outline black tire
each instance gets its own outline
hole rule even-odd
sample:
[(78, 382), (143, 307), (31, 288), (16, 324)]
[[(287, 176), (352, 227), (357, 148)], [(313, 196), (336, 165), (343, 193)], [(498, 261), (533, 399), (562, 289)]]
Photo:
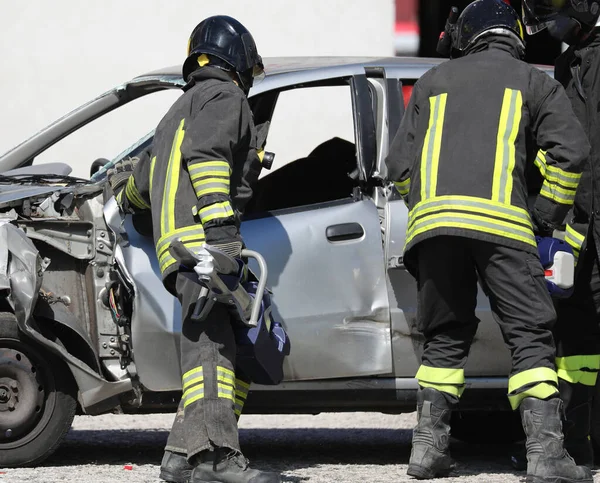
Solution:
[(461, 412), (457, 411), (452, 414), (451, 425), (451, 433), (452, 437), (468, 443), (481, 444), (509, 444), (524, 440), (525, 436), (522, 427), (519, 413), (515, 411), (496, 411), (492, 412), (482, 411), (467, 411)]
[(0, 312), (0, 467), (36, 466), (47, 458), (58, 448), (71, 426), (76, 410), (77, 387), (67, 366), (61, 361), (25, 337), (18, 331), (14, 315)]

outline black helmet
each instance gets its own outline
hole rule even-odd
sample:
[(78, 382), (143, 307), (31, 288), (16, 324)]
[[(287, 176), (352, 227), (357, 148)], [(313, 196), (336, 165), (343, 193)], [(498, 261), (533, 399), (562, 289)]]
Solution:
[(598, 0), (523, 0), (522, 7), (523, 20), (529, 34), (533, 35), (546, 28), (553, 37), (568, 43), (573, 43), (586, 37), (595, 26), (600, 16), (600, 4)]
[(477, 41), (483, 37), (489, 35), (503, 35), (512, 37), (520, 43), (520, 47), (524, 50), (525, 45), (524, 34), (524, 29), (518, 14), (510, 5), (501, 0), (476, 0), (468, 5), (463, 11), (457, 21), (454, 31), (453, 47), (462, 52), (466, 51)]
[(247, 93), (253, 85), (254, 78), (264, 73), (262, 59), (258, 52), (254, 39), (248, 30), (237, 20), (228, 16), (220, 15), (207, 18), (197, 25), (190, 36), (188, 44), (188, 56), (183, 65), (183, 78), (187, 82), (191, 73), (200, 67), (198, 57), (205, 53), (208, 63), (220, 68), (232, 71), (236, 73), (241, 83), (240, 87)]

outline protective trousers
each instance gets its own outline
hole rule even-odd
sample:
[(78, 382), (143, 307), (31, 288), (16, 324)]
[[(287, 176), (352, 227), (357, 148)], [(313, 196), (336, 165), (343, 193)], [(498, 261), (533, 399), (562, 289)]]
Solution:
[(509, 401), (515, 410), (523, 399), (528, 396), (544, 399), (559, 393), (555, 368), (555, 349), (551, 328), (555, 320), (555, 311), (549, 294), (546, 288), (543, 269), (537, 255), (516, 249), (474, 239), (454, 236), (438, 236), (424, 241), (418, 245), (418, 328), (426, 336), (422, 363), (416, 376), (421, 387), (432, 387), (441, 391), (451, 400), (456, 401), (464, 389), (464, 367), (479, 321), (475, 314), (477, 299), (477, 277), (490, 300), (490, 304), (512, 357), (512, 369), (509, 381)]
[(202, 451), (226, 447), (240, 452), (237, 420), (242, 411), (250, 386), (248, 378), (239, 371), (234, 372), (235, 364), (236, 346), (228, 307), (217, 303), (204, 321), (195, 321), (191, 318), (200, 290), (195, 273), (182, 272), (177, 274), (176, 289), (182, 308), (181, 360), (183, 394), (165, 450), (188, 455), (188, 460)]

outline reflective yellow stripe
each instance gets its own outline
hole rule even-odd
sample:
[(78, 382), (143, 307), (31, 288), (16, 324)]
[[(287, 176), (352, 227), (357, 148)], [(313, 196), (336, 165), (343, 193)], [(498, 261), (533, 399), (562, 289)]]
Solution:
[(123, 190), (121, 190), (117, 195), (116, 197), (117, 201), (121, 206), (122, 203), (122, 198)]
[(257, 157), (258, 157), (260, 162), (262, 163), (264, 158), (265, 153), (264, 149), (259, 149), (261, 150), (257, 150)]
[(197, 198), (200, 198), (207, 195), (220, 193), (221, 194), (229, 195), (229, 187), (218, 186), (214, 183), (202, 189), (198, 189), (195, 184), (194, 187)]
[(460, 385), (465, 383), (464, 374), (464, 369), (460, 368), (440, 368), (423, 365), (421, 365), (415, 377), (420, 381), (422, 380), (433, 383), (444, 384), (456, 384)]
[(222, 398), (227, 399), (235, 403), (234, 389), (229, 386), (219, 383), (217, 384), (218, 392), (218, 397)]
[(161, 235), (164, 235), (175, 230), (175, 197), (178, 187), (181, 164), (181, 147), (184, 137), (184, 119), (182, 119), (174, 136), (173, 142), (168, 164), (163, 195), (163, 204), (161, 214)]
[(150, 207), (144, 200), (136, 186), (134, 178), (132, 174), (128, 179), (125, 190), (127, 198), (137, 207), (143, 209), (149, 209)]
[(204, 390), (202, 389), (203, 390), (198, 390), (198, 394), (192, 393), (187, 397), (184, 403), (184, 408), (200, 399), (204, 398)]
[(513, 395), (508, 396), (509, 401), (513, 410), (516, 410), (519, 406), (522, 400), (527, 397), (534, 397), (540, 399), (545, 399), (558, 393), (557, 387), (551, 384), (545, 383), (540, 383), (520, 393)]
[(182, 379), (184, 386), (186, 382), (190, 377), (203, 374), (203, 370), (202, 366), (198, 366), (198, 367), (192, 369), (183, 374)]
[(190, 239), (193, 237), (195, 237), (199, 239), (204, 238), (204, 231), (202, 225), (198, 224), (197, 225), (193, 225), (179, 228), (175, 230), (162, 234), (158, 241), (156, 245), (157, 253), (162, 253), (165, 247), (170, 244), (170, 242), (178, 238), (183, 240)]
[[(197, 234), (181, 236), (177, 237), (177, 240), (181, 241), (186, 247), (191, 248), (197, 246), (202, 246), (196, 243), (202, 242), (203, 245), (205, 241), (204, 233), (197, 233)], [(161, 248), (156, 252), (159, 258), (166, 252), (170, 245), (170, 243), (161, 244)]]
[(419, 385), (423, 387), (428, 387), (436, 389), (442, 392), (445, 392), (454, 396), (460, 397), (464, 391), (464, 386), (447, 385), (434, 383), (430, 383), (422, 381), (419, 381)]
[(532, 228), (530, 214), (524, 209), (482, 198), (452, 195), (445, 195), (422, 201), (416, 204), (409, 214), (408, 227), (410, 229), (413, 223), (423, 215), (430, 213), (444, 210), (455, 211), (469, 211), (478, 214), (488, 214), (496, 218), (502, 218)]
[(543, 367), (536, 368), (520, 372), (514, 375), (509, 378), (508, 392), (512, 393), (518, 390), (524, 386), (538, 382), (552, 382), (558, 384), (556, 371), (554, 369)]
[(204, 378), (202, 375), (190, 379), (183, 384), (182, 390), (186, 391), (185, 390), (198, 383), (199, 382), (203, 382)]
[(246, 390), (246, 392), (250, 389), (251, 385), (251, 384), (244, 381), (240, 379), (236, 379), (236, 387), (240, 387)]
[(534, 164), (535, 163), (544, 179), (550, 182), (558, 183), (564, 187), (576, 189), (578, 186), (582, 173), (571, 173), (563, 170), (555, 166), (547, 164), (546, 152), (542, 150), (538, 151)]
[(226, 176), (228, 177), (231, 173), (231, 169), (229, 163), (225, 161), (216, 160), (212, 161), (201, 161), (188, 164), (188, 171), (191, 177), (195, 175), (200, 176), (212, 175), (221, 176)]
[(215, 219), (232, 217), (234, 214), (233, 210), (229, 202), (214, 203), (203, 208), (199, 210), (200, 219), (203, 224), (207, 222)]
[(597, 379), (598, 373), (597, 371), (591, 372), (587, 371), (575, 370), (568, 371), (563, 369), (558, 369), (557, 372), (559, 378), (574, 384), (578, 384), (577, 383), (588, 386), (595, 386)]
[(563, 357), (556, 357), (556, 364), (557, 368), (569, 371), (585, 369), (594, 370), (600, 370), (600, 354), (596, 355), (579, 355)]
[[(186, 399), (190, 394), (198, 390), (199, 389), (204, 389), (204, 384), (202, 383), (200, 384), (190, 384), (190, 385), (183, 393), (182, 398)], [(196, 381), (196, 379), (198, 379), (203, 382), (203, 377), (198, 377), (200, 378), (196, 378), (192, 381)]]
[[(176, 259), (172, 256), (168, 250), (165, 250), (159, 258), (159, 266), (162, 273), (171, 265), (176, 262)], [(199, 242), (187, 243), (184, 244), (186, 248), (190, 249), (193, 253), (198, 253), (199, 249), (205, 245), (205, 241), (197, 241)]]
[(409, 193), (410, 189), (410, 177), (405, 180), (400, 182), (394, 182), (395, 187), (400, 194), (400, 195), (405, 196)]
[(447, 98), (447, 94), (444, 93), (437, 96), (429, 98), (430, 106), (430, 111), (429, 126), (426, 135), (421, 157), (421, 198), (422, 200), (435, 196), (437, 188), (437, 179), (445, 113)]
[(575, 198), (575, 191), (568, 191), (555, 185), (550, 184), (545, 180), (540, 191), (540, 195), (553, 201), (557, 203), (569, 205), (573, 205)]
[(567, 223), (566, 230), (566, 234), (579, 244), (580, 248), (581, 246), (585, 240), (585, 236), (576, 231), (573, 227), (568, 224)]
[(149, 186), (149, 191), (151, 197), (152, 192), (153, 180), (154, 174), (154, 170), (156, 163), (156, 156), (154, 156), (151, 161), (150, 169)]
[(417, 236), (431, 230), (442, 227), (455, 228), (472, 230), (504, 237), (516, 240), (537, 247), (532, 231), (530, 229), (511, 223), (486, 217), (463, 213), (450, 213), (447, 212), (425, 216), (417, 220), (407, 232), (406, 246)]
[(505, 89), (500, 118), (498, 131), (494, 172), (494, 179), (492, 189), (492, 200), (510, 205), (513, 185), (513, 172), (515, 164), (515, 143), (519, 130), (522, 114), (522, 95), (520, 90)]

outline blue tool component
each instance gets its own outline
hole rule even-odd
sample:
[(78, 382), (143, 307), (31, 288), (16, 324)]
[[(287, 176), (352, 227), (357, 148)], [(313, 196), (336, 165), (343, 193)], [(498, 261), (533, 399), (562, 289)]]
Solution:
[(573, 294), (574, 258), (572, 248), (565, 241), (551, 237), (541, 237), (537, 236), (536, 240), (541, 263), (544, 268), (547, 288), (552, 296), (558, 298), (568, 298)]
[[(271, 300), (269, 292), (265, 290), (263, 295), (260, 313), (256, 327), (251, 327), (241, 324), (235, 325), (234, 330), (237, 346), (236, 365), (242, 368), (244, 373), (255, 383), (265, 385), (277, 385), (283, 380), (283, 363), (285, 356), (289, 355), (291, 346), (289, 337), (281, 324), (273, 320), (271, 308)], [(243, 285), (250, 296), (255, 297), (258, 286), (258, 282), (248, 282)]]

